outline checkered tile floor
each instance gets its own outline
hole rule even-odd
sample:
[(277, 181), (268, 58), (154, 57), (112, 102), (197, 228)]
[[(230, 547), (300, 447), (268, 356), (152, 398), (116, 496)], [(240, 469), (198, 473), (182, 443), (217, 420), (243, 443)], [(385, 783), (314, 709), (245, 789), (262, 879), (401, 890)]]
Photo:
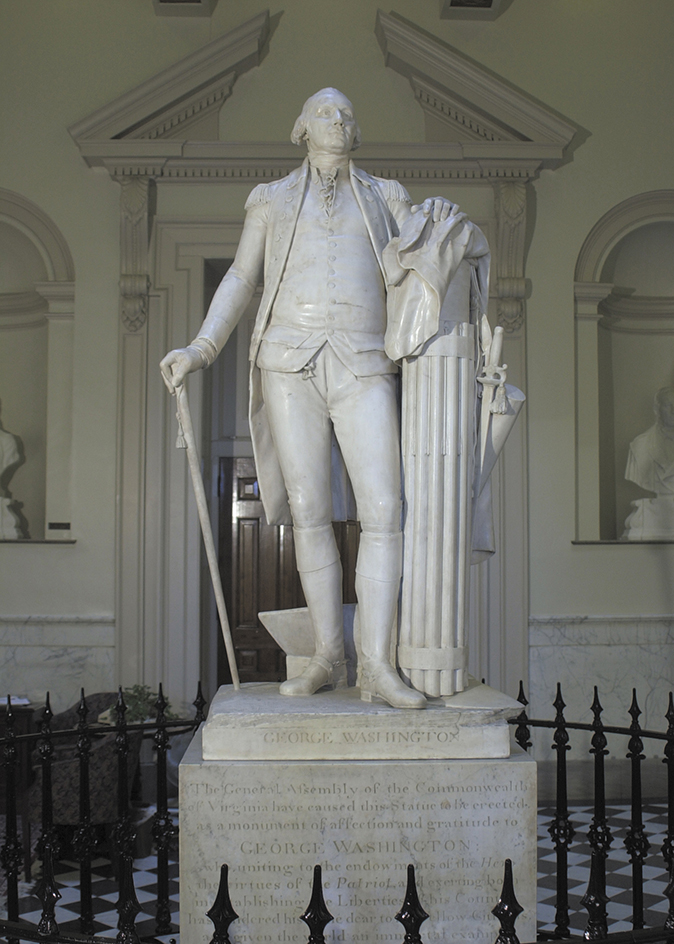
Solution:
[[(623, 844), (630, 817), (627, 806), (608, 806), (607, 814), (614, 839), (606, 866), (609, 924), (610, 932), (631, 930), (631, 867)], [(644, 901), (647, 926), (662, 925), (668, 908), (664, 893), (667, 881), (660, 851), (666, 827), (666, 808), (664, 804), (649, 804), (644, 809), (643, 816), (646, 834), (651, 844), (650, 853), (644, 865)], [(569, 896), (572, 934), (583, 933), (588, 914), (580, 904), (589, 880), (590, 851), (587, 841), (587, 830), (592, 818), (592, 809), (588, 806), (573, 806), (569, 816), (577, 831), (568, 856)], [(554, 931), (555, 909), (555, 852), (547, 828), (554, 813), (553, 807), (539, 808), (538, 901), (539, 932)], [(114, 906), (118, 896), (109, 861), (100, 859), (93, 864), (93, 891), (96, 934), (115, 937), (118, 916)], [(154, 856), (135, 860), (134, 879), (138, 900), (143, 910), (137, 918), (137, 930), (141, 937), (154, 936), (154, 901), (156, 893), (156, 860)], [(78, 872), (74, 863), (60, 863), (57, 879), (61, 897), (56, 909), (56, 919), (61, 930), (78, 931)], [(40, 904), (35, 894), (35, 884), (21, 884), (21, 918), (36, 924), (40, 916)], [(156, 939), (168, 944), (171, 938), (178, 938), (178, 863), (173, 861), (170, 866), (170, 899), (174, 929), (171, 934)]]
[[(92, 864), (92, 892), (95, 933), (107, 937), (116, 937), (118, 914), (115, 907), (118, 897), (118, 888), (113, 876), (112, 867), (107, 859), (97, 859)], [(136, 920), (136, 930), (141, 938), (154, 937), (155, 931), (154, 919), (157, 887), (156, 856), (134, 860), (134, 882), (138, 901), (142, 909)], [(56, 872), (56, 881), (61, 896), (55, 911), (55, 918), (61, 932), (79, 932), (79, 871), (75, 863), (65, 861), (60, 863)], [(179, 902), (178, 861), (169, 863), (169, 892), (173, 929), (170, 934), (155, 939), (167, 943), (174, 938), (178, 938), (178, 916)], [(41, 914), (41, 904), (35, 893), (35, 883), (30, 884), (22, 883), (20, 887), (20, 918), (37, 925)]]
[[(627, 806), (608, 805), (607, 815), (613, 838), (606, 865), (609, 932), (631, 931), (631, 866), (623, 843), (630, 821), (630, 812)], [(665, 804), (651, 803), (644, 807), (642, 814), (645, 832), (650, 844), (649, 854), (643, 866), (645, 922), (647, 926), (663, 925), (669, 905), (664, 895), (668, 880), (660, 850), (665, 836), (667, 821)], [(572, 935), (584, 931), (587, 920), (587, 912), (579, 902), (587, 890), (591, 858), (587, 838), (587, 831), (592, 819), (592, 808), (588, 806), (575, 806), (570, 809), (570, 819), (576, 831), (568, 856), (568, 885)], [(554, 814), (554, 807), (539, 808), (538, 826), (538, 932), (554, 931), (555, 913), (555, 881), (556, 859), (553, 844), (547, 829)]]

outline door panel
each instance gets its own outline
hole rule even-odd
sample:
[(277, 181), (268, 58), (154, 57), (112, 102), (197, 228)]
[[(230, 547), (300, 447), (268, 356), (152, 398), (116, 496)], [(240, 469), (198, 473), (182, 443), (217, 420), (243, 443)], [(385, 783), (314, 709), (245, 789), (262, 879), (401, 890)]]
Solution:
[[(241, 681), (282, 681), (285, 677), (285, 655), (257, 619), (260, 611), (306, 606), (296, 566), (292, 527), (267, 525), (259, 492), (253, 458), (221, 457), (219, 461), (218, 495), (219, 499), (219, 563)], [(333, 523), (344, 572), (343, 588), (344, 602), (355, 602), (355, 568), (360, 528), (356, 521)], [(220, 638), (218, 654), (218, 685), (231, 681), (223, 644)]]

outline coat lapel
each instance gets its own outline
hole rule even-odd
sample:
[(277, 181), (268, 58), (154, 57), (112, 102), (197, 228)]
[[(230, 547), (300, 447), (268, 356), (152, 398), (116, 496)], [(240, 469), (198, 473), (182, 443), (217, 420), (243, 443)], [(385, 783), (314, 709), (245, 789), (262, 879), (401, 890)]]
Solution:
[(290, 250), (300, 211), (308, 177), (308, 158), (300, 167), (291, 172), (285, 180), (281, 182), (272, 199), (265, 250), (264, 290), (251, 341), (251, 359), (254, 359), (277, 293)]
[(382, 252), (391, 239), (393, 234), (390, 226), (388, 209), (384, 203), (371, 177), (363, 171), (357, 168), (350, 162), (350, 173), (353, 191), (364, 218), (377, 260), (385, 279), (386, 279), (382, 258)]
[(285, 186), (280, 187), (273, 201), (271, 212), (270, 243), (267, 247), (268, 267), (265, 279), (269, 284), (276, 285), (280, 282), (292, 243), (308, 179), (308, 159), (305, 159), (301, 167), (287, 176)]

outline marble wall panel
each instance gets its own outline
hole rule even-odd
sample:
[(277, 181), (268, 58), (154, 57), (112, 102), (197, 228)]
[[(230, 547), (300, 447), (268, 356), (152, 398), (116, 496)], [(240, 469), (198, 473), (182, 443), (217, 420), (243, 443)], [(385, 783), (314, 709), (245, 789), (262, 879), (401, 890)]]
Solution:
[[(628, 713), (634, 688), (642, 714), (639, 720), (642, 727), (658, 731), (666, 731), (667, 723), (664, 716), (667, 709), (669, 692), (674, 688), (674, 620), (660, 617), (553, 617), (531, 619), (529, 625), (530, 661), (529, 716), (539, 718), (554, 718), (553, 702), (558, 681), (566, 704), (565, 717), (570, 721), (592, 722), (593, 686), (597, 686), (605, 724), (627, 726), (632, 722)], [(536, 738), (536, 760), (550, 759), (554, 754), (549, 750), (553, 732), (545, 731)], [(572, 760), (582, 758), (589, 745), (588, 737), (574, 735)], [(660, 755), (662, 744), (646, 740), (644, 753), (648, 756)], [(608, 746), (617, 757), (625, 754), (626, 744), (614, 738)]]
[(115, 690), (114, 622), (111, 617), (0, 616), (0, 695), (10, 694), (28, 697), (31, 702), (42, 704), (49, 690), (53, 712), (61, 711), (77, 702), (82, 686), (86, 693)]

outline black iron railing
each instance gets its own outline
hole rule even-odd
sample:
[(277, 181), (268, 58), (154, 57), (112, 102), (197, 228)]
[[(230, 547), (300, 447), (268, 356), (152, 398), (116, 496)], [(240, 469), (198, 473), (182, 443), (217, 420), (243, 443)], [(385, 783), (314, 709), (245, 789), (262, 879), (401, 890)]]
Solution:
[[(668, 940), (674, 930), (674, 745), (674, 702), (671, 692), (665, 717), (668, 723), (667, 732), (643, 730), (638, 722), (641, 714), (635, 689), (629, 711), (632, 723), (625, 727), (602, 724), (602, 709), (596, 685), (591, 710), (593, 718), (592, 723), (568, 722), (564, 715), (565, 705), (559, 683), (553, 704), (555, 720), (528, 719), (526, 709), (528, 704), (521, 682), (518, 699), (523, 706), (522, 713), (513, 720), (516, 741), (526, 752), (532, 747), (531, 728), (546, 728), (554, 730), (552, 747), (556, 754), (556, 789), (555, 812), (549, 828), (556, 856), (556, 911), (554, 932), (538, 938), (560, 940), (570, 938), (568, 883), (568, 851), (576, 832), (570, 818), (568, 800), (567, 754), (570, 749), (570, 731), (591, 731), (590, 753), (593, 758), (593, 816), (587, 835), (592, 857), (587, 891), (580, 902), (589, 914), (584, 933), (585, 940), (621, 939), (618, 934), (608, 935), (606, 865), (613, 839), (606, 815), (605, 757), (609, 754), (607, 734), (628, 738), (626, 757), (631, 764), (630, 823), (624, 842), (631, 866), (632, 930), (624, 940)], [(665, 893), (669, 906), (668, 915), (663, 926), (637, 935), (644, 927), (644, 861), (651, 847), (644, 830), (642, 812), (642, 770), (644, 739), (664, 743), (664, 762), (667, 766), (667, 828), (661, 849), (663, 873), (670, 877)]]
[[(135, 724), (126, 722), (127, 709), (120, 689), (115, 710), (115, 724), (104, 729), (114, 734), (116, 758), (116, 821), (111, 834), (117, 881), (118, 932), (115, 939), (94, 935), (95, 919), (92, 906), (92, 862), (96, 848), (90, 792), (92, 746), (104, 728), (88, 720), (89, 708), (83, 692), (77, 710), (77, 726), (66, 731), (52, 729), (53, 716), (48, 697), (36, 734), (17, 735), (11, 701), (5, 714), (6, 736), (0, 742), (4, 770), (6, 827), (0, 858), (7, 882), (7, 918), (0, 918), (0, 935), (11, 941), (25, 940), (72, 944), (84, 942), (139, 944), (136, 919), (140, 910), (133, 882), (133, 855), (135, 830), (131, 815), (129, 758), (133, 738), (152, 737), (156, 756), (156, 811), (151, 828), (158, 860), (154, 936), (177, 931), (171, 921), (169, 894), (169, 854), (177, 830), (168, 805), (167, 758), (171, 734), (193, 730), (204, 720), (205, 701), (199, 687), (193, 719), (167, 720), (165, 699), (160, 686), (154, 721)], [(587, 837), (592, 854), (588, 888), (580, 902), (588, 913), (583, 937), (587, 940), (606, 940), (618, 944), (674, 941), (674, 882), (671, 878), (674, 861), (674, 704), (671, 694), (665, 715), (668, 725), (666, 732), (643, 731), (639, 723), (640, 713), (635, 692), (629, 712), (632, 722), (626, 727), (603, 725), (601, 704), (595, 688), (591, 723), (567, 722), (560, 686), (553, 703), (555, 714), (552, 720), (528, 719), (526, 698), (520, 685), (521, 714), (513, 720), (516, 741), (525, 751), (532, 747), (532, 728), (550, 729), (556, 758), (556, 794), (554, 814), (549, 829), (556, 856), (556, 907), (554, 931), (540, 939), (572, 940), (569, 901), (569, 850), (576, 832), (569, 813), (567, 761), (572, 732), (586, 731), (592, 734), (589, 751), (593, 767), (593, 814)], [(607, 817), (605, 765), (610, 735), (627, 738), (626, 758), (630, 766), (630, 823), (624, 842), (631, 865), (632, 891), (632, 931), (608, 934), (606, 865), (614, 840)], [(54, 824), (53, 774), (55, 747), (68, 740), (78, 764), (79, 817), (71, 841), (79, 867), (79, 933), (60, 932), (55, 916), (60, 894), (54, 872), (60, 852), (58, 831)], [(645, 859), (649, 849), (642, 813), (642, 768), (645, 740), (661, 742), (667, 774), (667, 830), (660, 850), (663, 872), (671, 877), (665, 892), (669, 910), (662, 926), (645, 928), (643, 885)], [(32, 749), (41, 774), (41, 825), (37, 851), (43, 867), (36, 891), (43, 909), (37, 926), (20, 920), (19, 878), (23, 857), (17, 818), (17, 777), (20, 750)], [(518, 944), (515, 923), (520, 911), (513, 885), (510, 861), (505, 862), (503, 891), (492, 912), (501, 924), (497, 944)], [(413, 866), (409, 866), (406, 896), (395, 918), (403, 925), (405, 944), (421, 944), (421, 926), (427, 916), (418, 897)], [(222, 865), (219, 888), (208, 914), (214, 926), (213, 944), (228, 944), (230, 926), (238, 919), (228, 892), (228, 868)], [(331, 916), (323, 900), (320, 870), (316, 865), (311, 899), (302, 917), (309, 929), (309, 944), (322, 944)]]
[[(118, 890), (117, 910), (119, 915), (117, 942), (136, 944), (135, 918), (140, 911), (133, 880), (133, 853), (136, 831), (131, 817), (129, 763), (130, 737), (153, 736), (156, 759), (156, 808), (152, 828), (157, 858), (157, 880), (155, 934), (162, 935), (172, 931), (169, 897), (169, 846), (177, 833), (168, 804), (166, 761), (170, 734), (195, 730), (204, 719), (205, 700), (199, 684), (193, 719), (167, 720), (166, 705), (161, 685), (155, 706), (157, 719), (135, 724), (126, 723), (127, 707), (120, 687), (114, 712), (117, 723), (103, 726), (89, 723), (87, 702), (82, 691), (77, 712), (79, 719), (76, 729), (52, 731), (53, 715), (48, 694), (37, 733), (16, 736), (14, 712), (9, 698), (5, 716), (6, 736), (0, 742), (4, 769), (5, 817), (5, 837), (0, 849), (0, 861), (6, 876), (7, 920), (0, 919), (0, 933), (13, 939), (66, 941), (74, 936), (60, 934), (55, 917), (55, 908), (61, 896), (55, 879), (54, 866), (61, 852), (58, 833), (53, 821), (53, 758), (55, 745), (66, 741), (75, 743), (73, 752), (78, 761), (79, 822), (74, 832), (72, 845), (80, 870), (79, 933), (93, 940), (94, 918), (92, 903), (92, 861), (96, 848), (90, 797), (91, 752), (92, 740), (113, 733), (117, 758), (116, 794), (117, 818), (112, 831), (112, 854), (115, 859)], [(37, 748), (41, 773), (41, 824), (37, 852), (42, 864), (42, 875), (35, 888), (43, 909), (38, 925), (32, 929), (19, 920), (18, 882), (23, 858), (22, 844), (19, 840), (17, 816), (17, 776), (19, 750)]]

